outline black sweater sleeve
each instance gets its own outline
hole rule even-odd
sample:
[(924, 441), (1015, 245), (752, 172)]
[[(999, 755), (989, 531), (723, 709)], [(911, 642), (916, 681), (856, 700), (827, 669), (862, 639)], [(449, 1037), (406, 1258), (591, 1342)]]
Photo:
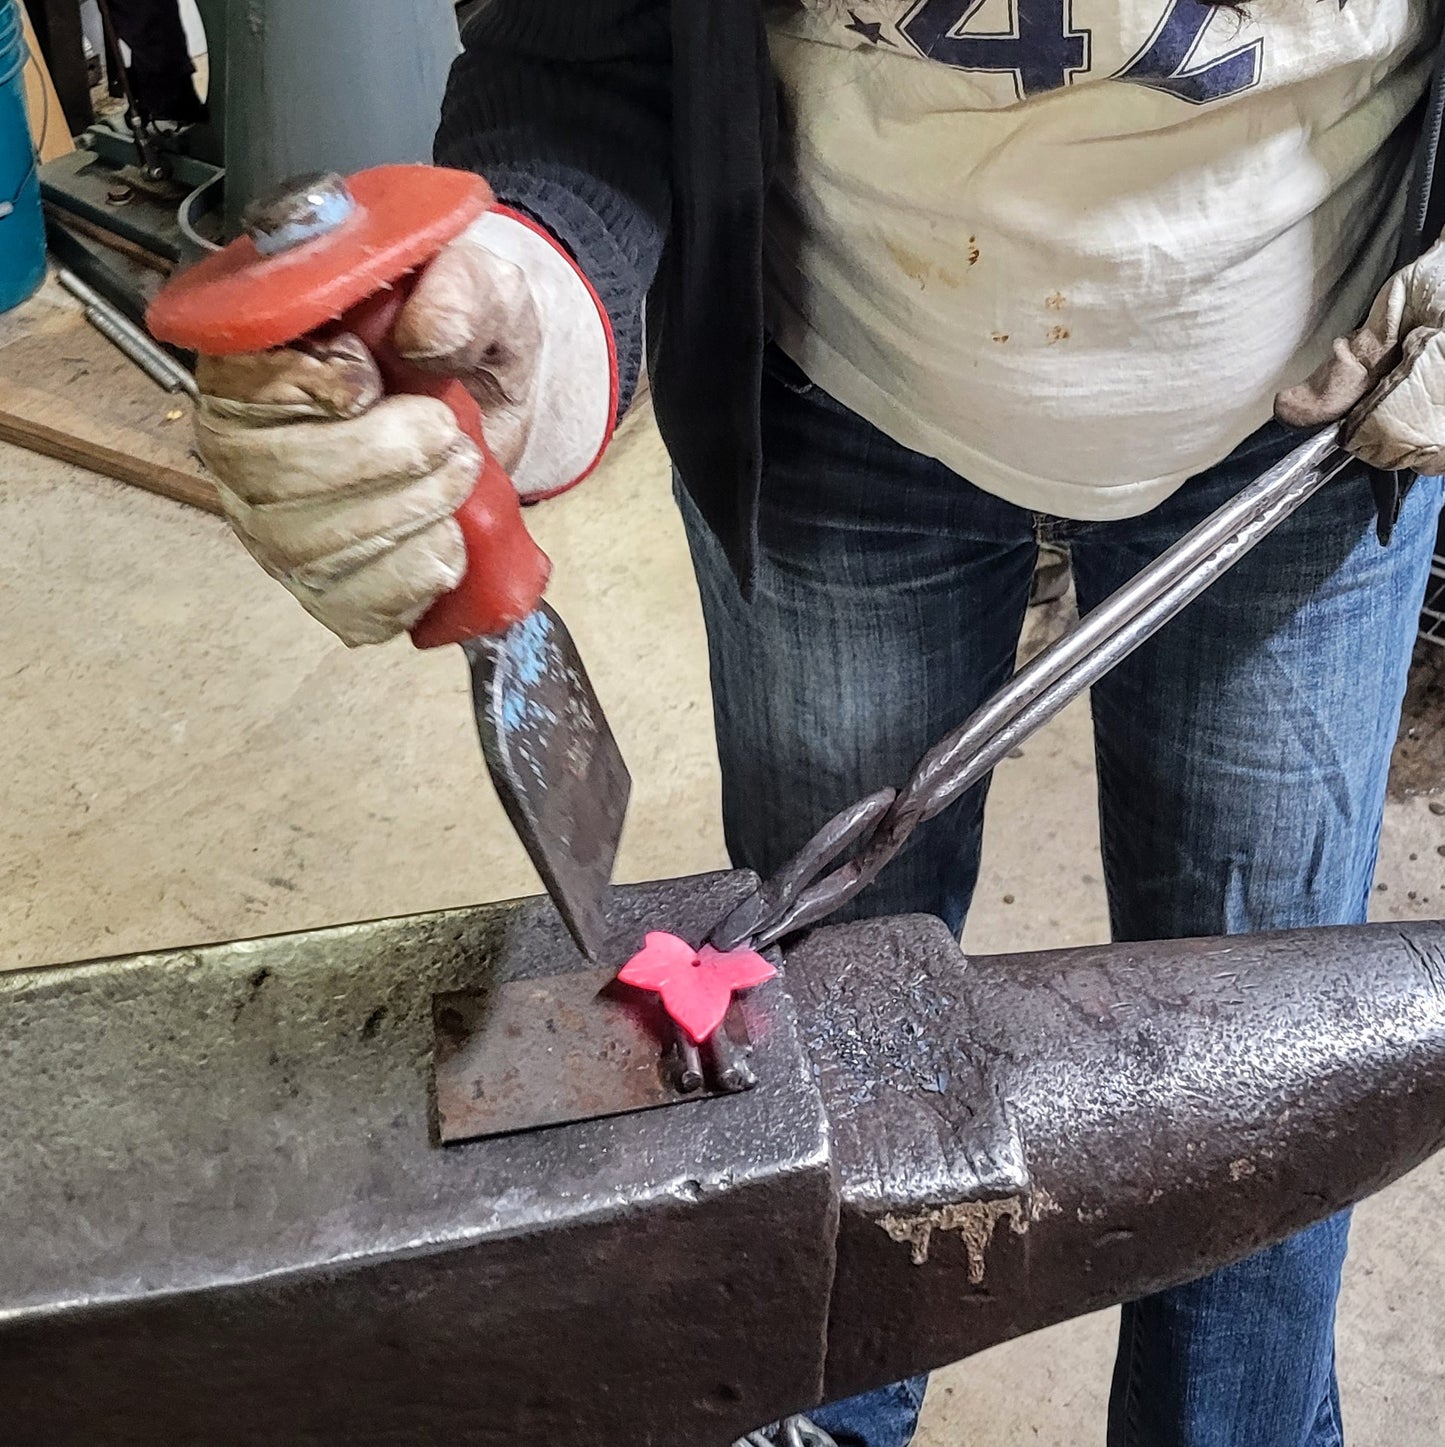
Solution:
[(450, 74), (434, 151), (437, 163), (477, 171), (487, 178), (500, 199), (532, 216), (567, 247), (602, 299), (614, 329), (624, 410), (635, 390), (642, 362), (644, 305), (665, 240), (670, 212), (671, 48), (668, 0), (487, 0), (463, 25), (463, 49)]

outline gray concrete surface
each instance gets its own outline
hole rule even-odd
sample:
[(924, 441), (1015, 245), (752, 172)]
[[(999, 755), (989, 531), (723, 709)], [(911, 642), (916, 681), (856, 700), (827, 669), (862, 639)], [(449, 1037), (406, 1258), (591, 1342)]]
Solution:
[[(536, 884), (483, 779), (459, 656), (417, 654), (405, 642), (352, 654), (334, 642), (251, 564), (218, 520), (0, 445), (0, 775), (6, 782), (0, 822), (0, 968), (260, 934), (528, 893)], [(559, 567), (553, 596), (576, 632), (638, 782), (619, 874), (629, 880), (703, 870), (723, 863), (700, 617), (656, 435), (645, 421), (629, 427), (602, 473), (576, 492), (528, 515)], [(1445, 1282), (1445, 1166), (1429, 1165), (1360, 1212), (1340, 1332), (1346, 1415), (1357, 1447), (1437, 1447), (1445, 1420), (1445, 1337), (1436, 1310)], [(984, 951), (1089, 942), (1105, 937), (1086, 710), (1077, 705), (999, 771), (990, 813), (985, 868), (967, 942)], [(937, 1376), (927, 1404), (921, 1447), (1068, 1447), (1101, 1442), (1114, 1319), (1107, 1314), (1005, 1346)], [(1445, 819), (1420, 798), (1390, 805), (1377, 906), (1382, 918), (1428, 917), (1445, 906)]]

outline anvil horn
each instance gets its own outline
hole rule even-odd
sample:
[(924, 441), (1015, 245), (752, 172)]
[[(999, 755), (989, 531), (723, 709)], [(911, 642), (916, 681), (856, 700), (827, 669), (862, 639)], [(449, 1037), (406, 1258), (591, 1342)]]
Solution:
[[(496, 1447), (723, 1444), (764, 1421), (973, 1353), (1007, 1337), (1225, 1265), (1380, 1188), (1435, 1151), (1445, 1136), (1445, 925), (1393, 926), (963, 960), (941, 923), (909, 917), (817, 931), (787, 953), (784, 978), (753, 990), (743, 1004), (761, 1083), (753, 1092), (448, 1148), (436, 1146), (428, 1092), (432, 994), (585, 967), (546, 901), (531, 901), (0, 976), (0, 1386), (6, 1447), (83, 1447), (201, 1441), (212, 1447), (374, 1447), (459, 1441)], [(737, 874), (618, 890), (614, 915), (627, 946), (659, 927), (696, 940), (751, 884)]]
[(897, 918), (815, 933), (789, 957), (788, 979), (820, 1077), (840, 1186), (838, 1260), (830, 1311), (825, 1393), (831, 1399), (967, 1356), (1005, 1339), (1199, 1276), (1289, 1235), (1386, 1186), (1445, 1144), (1445, 924), (1392, 925), (961, 959), (951, 938), (936, 921)]

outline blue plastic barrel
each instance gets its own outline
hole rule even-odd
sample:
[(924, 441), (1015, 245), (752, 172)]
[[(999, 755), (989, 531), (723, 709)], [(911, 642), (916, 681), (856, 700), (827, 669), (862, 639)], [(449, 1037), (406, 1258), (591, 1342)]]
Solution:
[[(17, 0), (0, 0), (0, 311), (11, 309), (32, 294), (43, 279), (45, 264), (45, 241), (35, 155), (26, 115), (23, 70), (28, 57)], [(50, 123), (64, 125), (64, 117), (54, 116)]]

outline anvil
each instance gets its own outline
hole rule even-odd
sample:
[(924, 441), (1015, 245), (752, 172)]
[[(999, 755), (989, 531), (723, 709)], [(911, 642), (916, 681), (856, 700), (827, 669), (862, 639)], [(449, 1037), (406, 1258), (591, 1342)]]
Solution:
[[(941, 922), (913, 916), (815, 930), (786, 951), (782, 976), (742, 1000), (761, 1084), (751, 1092), (443, 1148), (429, 1094), (433, 995), (587, 967), (546, 901), (525, 901), (0, 976), (0, 1436), (9, 1447), (493, 1445), (497, 1447), (719, 1447), (765, 1421), (967, 1356), (1001, 1340), (1213, 1270), (1382, 1188), (1445, 1141), (1445, 924), (1397, 925), (966, 959)], [(695, 939), (753, 885), (735, 873), (618, 890), (618, 934), (668, 927)]]

